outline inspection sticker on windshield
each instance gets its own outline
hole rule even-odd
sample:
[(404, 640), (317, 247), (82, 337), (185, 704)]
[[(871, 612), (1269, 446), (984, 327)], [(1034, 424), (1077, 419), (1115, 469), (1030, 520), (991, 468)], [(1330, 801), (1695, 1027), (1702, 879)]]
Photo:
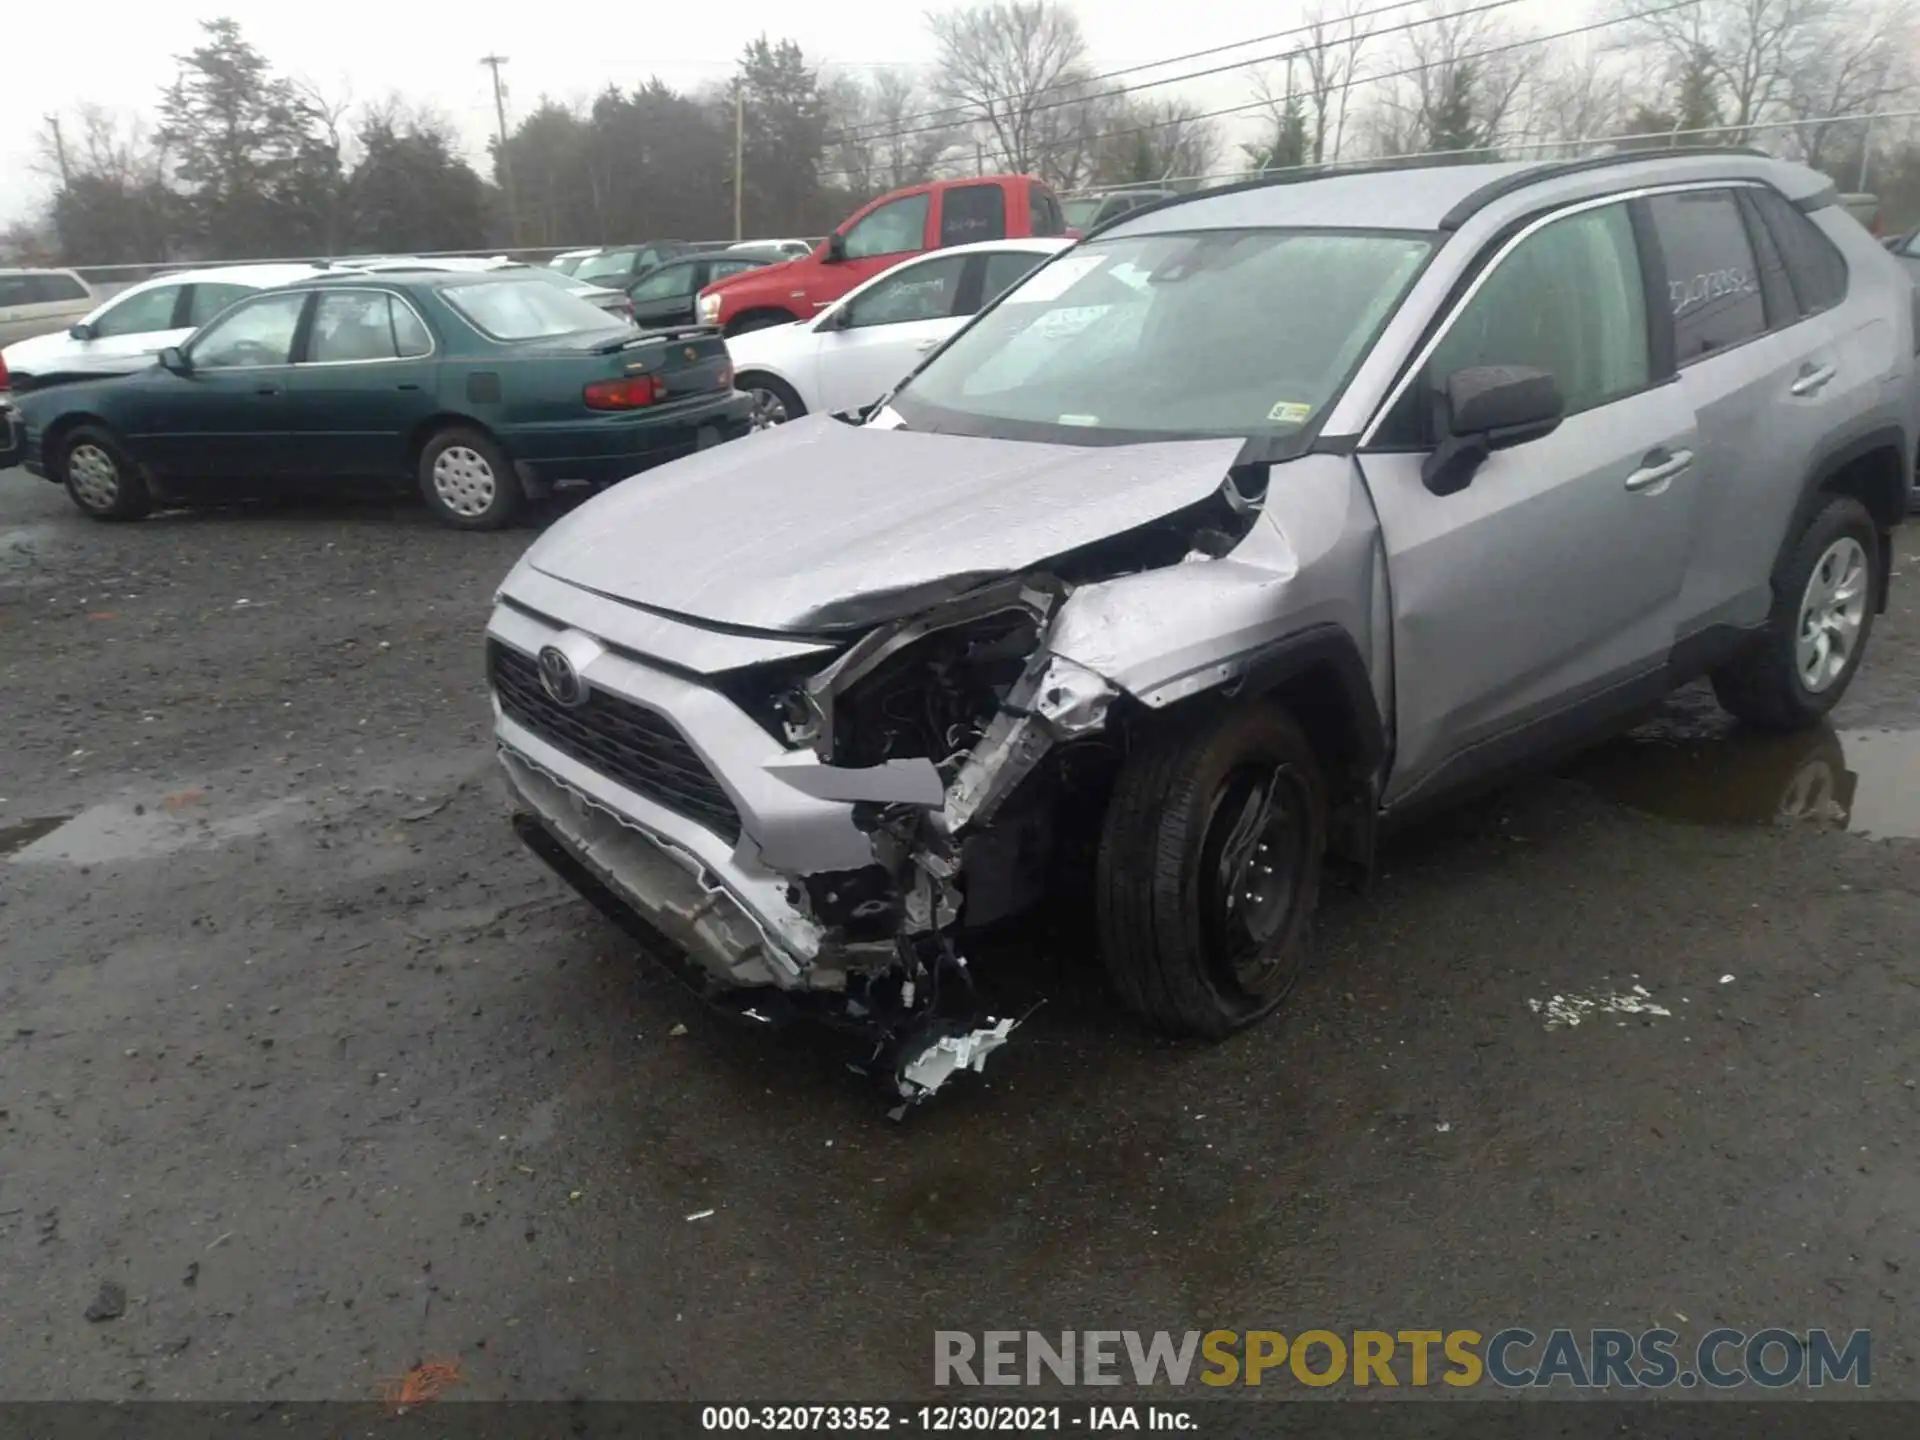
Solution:
[(1312, 414), (1313, 406), (1307, 403), (1283, 401), (1275, 404), (1270, 410), (1267, 418), (1274, 423), (1295, 427), (1304, 425)]
[(1107, 258), (1104, 254), (1063, 259), (1043, 266), (1013, 292), (1007, 303), (1045, 302), (1056, 299), (1080, 279), (1106, 263)]

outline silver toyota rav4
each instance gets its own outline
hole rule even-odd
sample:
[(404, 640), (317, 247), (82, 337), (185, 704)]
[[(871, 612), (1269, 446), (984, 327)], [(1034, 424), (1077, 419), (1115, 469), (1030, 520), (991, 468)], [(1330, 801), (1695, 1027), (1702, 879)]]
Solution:
[(1402, 168), (1219, 189), (1132, 212), (1040, 267), (929, 358), (861, 421), (817, 416), (682, 460), (588, 502), (540, 538), (503, 584), (488, 632), (498, 743), (525, 840), (591, 898), (675, 941), (687, 971), (755, 1016), (808, 1008), (870, 1029), (890, 1080), (915, 1099), (1004, 1040), (1011, 1022), (973, 1010), (969, 936), (1051, 898), (1078, 894), (1116, 991), (1142, 1017), (1175, 1033), (1219, 1037), (1273, 1010), (1296, 978), (1326, 862), (1368, 866), (1382, 826), (1626, 723), (1679, 684), (1708, 675), (1725, 708), (1757, 728), (1813, 726), (1848, 688), (1887, 594), (1892, 531), (1904, 515), (1917, 434), (1915, 286), (1813, 172), (1745, 152), (1690, 151), (1567, 163)]

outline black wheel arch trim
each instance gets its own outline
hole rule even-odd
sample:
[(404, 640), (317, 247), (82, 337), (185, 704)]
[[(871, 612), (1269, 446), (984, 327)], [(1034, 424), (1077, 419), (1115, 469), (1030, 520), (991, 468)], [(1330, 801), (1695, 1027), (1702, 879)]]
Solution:
[[(1783, 562), (1792, 542), (1819, 509), (1830, 482), (1850, 465), (1870, 454), (1889, 449), (1899, 456), (1898, 475), (1904, 479), (1894, 525), (1900, 524), (1912, 487), (1915, 453), (1907, 433), (1897, 425), (1883, 425), (1834, 442), (1820, 452), (1808, 471), (1799, 500), (1780, 546), (1780, 558)], [(1876, 517), (1879, 557), (1879, 593), (1876, 598), (1876, 613), (1885, 613), (1890, 597), (1892, 563), (1892, 531)]]
[(1360, 776), (1373, 775), (1385, 761), (1387, 753), (1386, 729), (1374, 692), (1370, 674), (1352, 635), (1337, 623), (1315, 624), (1259, 648), (1252, 654), (1238, 681), (1231, 688), (1233, 693), (1267, 695), (1312, 672), (1323, 671), (1336, 687), (1353, 723), (1354, 767)]

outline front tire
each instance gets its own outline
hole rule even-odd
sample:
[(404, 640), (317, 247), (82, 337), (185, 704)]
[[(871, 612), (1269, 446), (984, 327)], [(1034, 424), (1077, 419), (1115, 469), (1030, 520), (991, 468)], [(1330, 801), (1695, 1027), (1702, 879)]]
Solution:
[(455, 426), (434, 434), (422, 451), (418, 471), (420, 489), (429, 508), (444, 523), (460, 530), (491, 530), (502, 528), (514, 520), (525, 502), (525, 494), (510, 460), (493, 439), (475, 430)]
[(724, 337), (729, 338), (759, 330), (793, 323), (799, 318), (788, 312), (777, 310), (762, 310), (745, 313), (726, 326), (723, 332)]
[(749, 394), (754, 403), (750, 423), (754, 430), (770, 429), (808, 414), (805, 403), (793, 388), (777, 378), (763, 373), (750, 372), (735, 379), (736, 388)]
[(59, 446), (58, 473), (71, 500), (83, 513), (96, 520), (119, 521), (142, 518), (153, 510), (153, 495), (138, 465), (128, 458), (118, 439), (103, 426), (81, 425), (62, 438)]
[(1292, 717), (1275, 706), (1229, 710), (1198, 730), (1151, 735), (1127, 758), (1108, 804), (1096, 868), (1097, 929), (1103, 961), (1123, 1003), (1160, 1029), (1178, 1035), (1220, 1038), (1271, 1013), (1286, 997), (1301, 973), (1324, 858), (1327, 828), (1326, 786), (1317, 754)]
[(1767, 731), (1798, 731), (1818, 724), (1844, 695), (1863, 658), (1883, 581), (1878, 530), (1865, 507), (1851, 497), (1835, 496), (1822, 507), (1800, 533), (1775, 577), (1773, 604), (1762, 640), (1750, 651), (1711, 675), (1715, 693), (1722, 707), (1750, 726)]

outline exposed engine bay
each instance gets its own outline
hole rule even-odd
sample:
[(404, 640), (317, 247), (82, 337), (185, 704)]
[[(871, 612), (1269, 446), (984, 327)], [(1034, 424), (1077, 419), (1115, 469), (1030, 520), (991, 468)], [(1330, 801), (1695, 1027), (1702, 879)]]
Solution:
[(931, 762), (940, 793), (855, 803), (854, 823), (872, 838), (873, 866), (796, 877), (789, 898), (824, 931), (824, 947), (848, 966), (835, 1017), (877, 1035), (874, 1060), (908, 1103), (924, 1098), (960, 1068), (976, 1069), (1017, 1021), (982, 1013), (962, 941), (969, 935), (1030, 912), (1045, 898), (1061, 860), (1090, 852), (1106, 784), (1123, 751), (1125, 737), (1112, 729), (1116, 709), (1129, 703), (1115, 684), (1048, 648), (1049, 627), (1078, 586), (1225, 555), (1243, 538), (1260, 508), (1233, 477), (1205, 502), (1060, 558), (1041, 571), (985, 583), (913, 616), (871, 629), (825, 665), (751, 701), (737, 684), (728, 688), (792, 749), (804, 747), (843, 773)]

